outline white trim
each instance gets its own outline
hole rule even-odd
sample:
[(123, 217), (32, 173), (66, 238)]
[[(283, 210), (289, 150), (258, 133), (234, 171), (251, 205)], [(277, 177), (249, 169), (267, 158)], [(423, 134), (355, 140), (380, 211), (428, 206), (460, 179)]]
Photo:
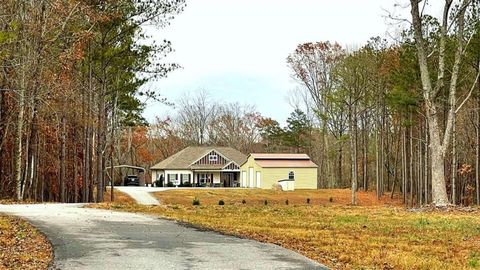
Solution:
[[(233, 171), (240, 171), (240, 166), (235, 162), (233, 161), (231, 161), (228, 163), (223, 167), (222, 166), (222, 170)], [(231, 163), (232, 165), (232, 163), (238, 167), (239, 169), (237, 170), (224, 169), (226, 168), (224, 167), (228, 167)]]

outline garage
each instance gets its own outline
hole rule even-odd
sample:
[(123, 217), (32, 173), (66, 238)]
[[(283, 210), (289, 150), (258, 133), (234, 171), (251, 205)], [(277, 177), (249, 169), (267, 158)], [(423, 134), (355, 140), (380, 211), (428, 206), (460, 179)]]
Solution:
[(253, 153), (248, 156), (246, 163), (241, 165), (241, 186), (247, 188), (254, 188), (269, 189), (276, 185), (281, 185), (283, 190), (308, 189), (317, 189), (317, 183), (318, 167), (307, 154), (294, 154), (272, 153)]

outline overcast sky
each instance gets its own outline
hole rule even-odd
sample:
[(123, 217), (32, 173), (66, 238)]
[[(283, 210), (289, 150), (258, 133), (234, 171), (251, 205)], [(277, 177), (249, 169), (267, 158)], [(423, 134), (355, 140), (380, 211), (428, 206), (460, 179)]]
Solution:
[[(168, 27), (154, 32), (154, 38), (160, 40), (167, 39), (171, 41), (175, 51), (167, 59), (180, 64), (183, 68), (170, 74), (168, 78), (150, 84), (146, 87), (157, 89), (169, 101), (174, 102), (185, 93), (203, 89), (207, 90), (215, 100), (253, 104), (261, 114), (275, 119), (283, 123), (292, 110), (287, 100), (287, 94), (297, 86), (291, 78), (285, 59), (300, 43), (319, 41), (336, 41), (344, 46), (358, 47), (366, 43), (371, 36), (387, 37), (388, 33), (395, 34), (395, 27), (386, 20), (387, 10), (392, 11), (400, 9), (394, 7), (395, 3), (404, 3), (409, 1), (401, 0), (191, 0), (187, 1), (187, 8)], [(174, 114), (173, 109), (159, 103), (152, 102), (148, 104), (144, 115), (150, 122), (157, 116), (162, 118)]]

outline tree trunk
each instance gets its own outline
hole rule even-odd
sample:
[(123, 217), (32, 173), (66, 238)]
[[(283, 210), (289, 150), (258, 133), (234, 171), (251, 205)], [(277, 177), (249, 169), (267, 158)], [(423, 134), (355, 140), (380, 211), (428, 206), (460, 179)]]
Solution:
[(429, 146), (428, 127), (428, 123), (426, 118), (425, 120), (424, 127), (425, 131), (424, 138), (424, 149), (425, 153), (424, 160), (423, 166), (424, 165), (423, 171), (424, 169), (424, 180), (425, 200), (425, 204), (429, 204), (429, 172), (428, 167), (429, 169), (429, 151), (428, 144)]
[(66, 195), (65, 184), (66, 178), (66, 159), (65, 161), (66, 155), (66, 117), (62, 115), (61, 122), (61, 142), (60, 163), (60, 202), (65, 204), (66, 200), (65, 195)]
[[(445, 183), (444, 153), (441, 148), (438, 136), (434, 133), (430, 132), (430, 145), (429, 145), (431, 157), (431, 165), (432, 187), (432, 203), (437, 206), (443, 206), (448, 205), (448, 200)], [(432, 129), (432, 127), (429, 128)]]
[[(409, 126), (409, 144), (410, 148), (409, 163), (410, 189), (409, 188), (410, 194), (410, 207), (413, 207), (414, 203), (413, 204), (414, 196), (414, 176), (415, 178), (414, 171), (414, 165), (413, 163), (414, 159), (414, 155), (413, 136), (413, 126)], [(411, 114), (410, 116), (410, 121), (411, 119)]]
[(407, 128), (404, 128), (402, 132), (402, 191), (403, 203), (406, 204), (407, 200), (407, 194), (406, 190), (407, 184), (406, 185), (407, 179), (407, 165), (406, 148), (407, 150), (406, 141), (406, 133), (405, 129)]
[(350, 141), (350, 145), (351, 167), (351, 193), (352, 205), (356, 205), (356, 196), (357, 184), (358, 178), (357, 180), (356, 159), (356, 135), (354, 126), (353, 113), (354, 115), (353, 109), (352, 107), (349, 111)]
[[(437, 78), (435, 88), (432, 84), (430, 71), (427, 59), (427, 49), (426, 42), (423, 36), (424, 33), (422, 17), (420, 13), (419, 3), (423, 1), (414, 0), (410, 0), (411, 6), (412, 23), (414, 32), (417, 53), (422, 85), (422, 92), (426, 110), (426, 114), (430, 136), (430, 144), (432, 183), (432, 203), (436, 206), (444, 206), (448, 205), (448, 198), (446, 190), (445, 171), (444, 165), (446, 150), (450, 142), (450, 137), (452, 134), (452, 125), (456, 110), (456, 96), (457, 84), (460, 71), (460, 67), (463, 56), (465, 54), (464, 45), (466, 37), (464, 31), (466, 10), (471, 1), (467, 0), (463, 0), (458, 9), (455, 15), (456, 19), (456, 45), (454, 61), (450, 69), (451, 73), (450, 84), (448, 90), (448, 114), (446, 118), (446, 127), (442, 133), (438, 121), (436, 99), (437, 93), (444, 88), (444, 79), (446, 68), (445, 64), (446, 52), (446, 43), (448, 36), (449, 19), (452, 15), (450, 11), (452, 5), (452, 1), (445, 1), (442, 22), (440, 25), (440, 30), (438, 54), (438, 65)], [(443, 138), (440, 137), (443, 132)]]
[(452, 195), (452, 204), (456, 205), (456, 197), (457, 199), (456, 192), (456, 187), (457, 167), (456, 146), (456, 117), (455, 115), (453, 119), (452, 134), (452, 166), (451, 170), (452, 176), (452, 187), (451, 185), (452, 191), (451, 189)]
[(375, 147), (376, 173), (376, 191), (377, 199), (380, 199), (381, 195), (380, 190), (380, 171), (379, 173), (380, 168), (380, 164), (379, 155), (380, 155), (379, 146), (378, 139), (379, 141), (378, 135), (379, 131), (378, 130), (378, 122), (380, 121), (377, 121), (377, 126), (376, 124), (377, 129), (375, 132)]
[(337, 187), (340, 185), (342, 185), (343, 181), (343, 167), (342, 169), (343, 161), (343, 144), (341, 143), (339, 143), (338, 158), (338, 181), (336, 186), (335, 183), (333, 187)]
[(73, 201), (74, 203), (78, 203), (79, 195), (79, 191), (77, 179), (78, 172), (77, 161), (77, 129), (75, 125), (73, 128), (72, 142), (73, 152), (73, 159), (72, 157), (73, 165)]
[(363, 169), (362, 174), (363, 172), (363, 185), (364, 191), (368, 191), (368, 143), (369, 143), (368, 139), (367, 114), (368, 113), (364, 113), (364, 116), (363, 123), (364, 121), (362, 133), (363, 135), (363, 156), (362, 154)]
[[(23, 144), (22, 144), (24, 117), (24, 110), (25, 88), (24, 78), (21, 81), (21, 86), (18, 92), (18, 112), (16, 124), (16, 133), (14, 141), (14, 150), (15, 148), (14, 155), (14, 178), (16, 183), (16, 187), (17, 201), (23, 201), (22, 180), (22, 166)], [(25, 76), (25, 72), (22, 67), (22, 77)]]
[[(476, 164), (475, 174), (476, 194), (476, 201), (477, 205), (480, 205), (480, 95), (478, 95), (477, 98), (477, 106), (476, 115), (477, 119), (476, 136), (476, 156), (475, 160)], [(478, 93), (480, 93), (480, 79), (477, 83), (478, 89)], [(480, 70), (477, 70), (477, 73), (480, 72)], [(479, 65), (477, 66), (480, 66), (480, 62)]]

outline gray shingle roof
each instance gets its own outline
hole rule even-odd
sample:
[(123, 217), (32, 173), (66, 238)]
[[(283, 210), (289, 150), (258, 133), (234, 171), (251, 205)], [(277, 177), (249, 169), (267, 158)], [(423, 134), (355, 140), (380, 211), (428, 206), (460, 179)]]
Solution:
[[(228, 147), (187, 147), (153, 166), (149, 169), (161, 170), (170, 169), (168, 170), (179, 169), (192, 169), (190, 165), (205, 155), (214, 150), (228, 159), (235, 162), (239, 166), (245, 162), (247, 158), (247, 156), (235, 149)], [(205, 169), (218, 169), (219, 165), (212, 165), (210, 166), (206, 166)]]

